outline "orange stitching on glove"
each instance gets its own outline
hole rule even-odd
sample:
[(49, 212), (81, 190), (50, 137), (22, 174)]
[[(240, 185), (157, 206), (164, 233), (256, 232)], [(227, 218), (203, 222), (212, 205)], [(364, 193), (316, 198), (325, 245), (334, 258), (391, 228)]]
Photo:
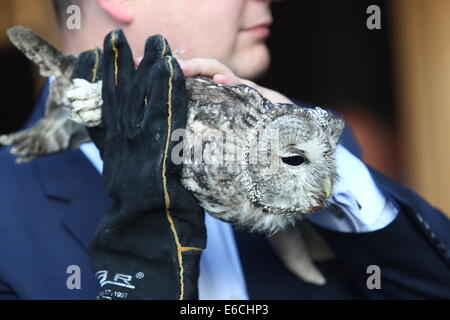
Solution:
[(95, 59), (95, 64), (92, 70), (92, 74), (93, 74), (91, 82), (95, 82), (95, 81), (97, 77), (97, 72), (99, 65), (99, 53), (97, 49), (93, 50), (95, 51), (96, 58)]
[(116, 31), (113, 31), (112, 36), (112, 48), (114, 52), (115, 56), (115, 64), (114, 68), (115, 78), (115, 84), (117, 87), (118, 83), (118, 61), (119, 53), (115, 43), (117, 39), (117, 35)]
[[(180, 275), (180, 293), (179, 300), (183, 300), (184, 296), (184, 271), (182, 254), (181, 250), (181, 246), (175, 225), (172, 217), (170, 211), (170, 197), (167, 186), (167, 181), (166, 174), (169, 145), (171, 136), (172, 124), (172, 92), (173, 88), (172, 84), (173, 78), (173, 68), (171, 60), (169, 60), (169, 64), (170, 74), (168, 86), (169, 86), (168, 99), (168, 116), (167, 120), (168, 124), (168, 130), (165, 147), (163, 163), (162, 172), (163, 190), (164, 190), (166, 210), (166, 215), (170, 225), (174, 238), (176, 245), (177, 253), (177, 257), (180, 270), (179, 277)], [(164, 53), (165, 51), (165, 41), (164, 43)]]

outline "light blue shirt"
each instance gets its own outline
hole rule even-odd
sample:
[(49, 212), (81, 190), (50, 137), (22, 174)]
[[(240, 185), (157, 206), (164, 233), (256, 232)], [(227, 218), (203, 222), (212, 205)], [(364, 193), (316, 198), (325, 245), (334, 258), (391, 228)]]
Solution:
[[(320, 212), (307, 216), (309, 220), (326, 228), (341, 232), (352, 232), (357, 233), (375, 231), (385, 227), (397, 217), (398, 210), (378, 189), (364, 163), (339, 144), (336, 152), (337, 170), (340, 177), (333, 189), (332, 202), (336, 205), (345, 213), (344, 217), (335, 216), (328, 211)], [(248, 294), (233, 231), (230, 225), (206, 214), (205, 219), (207, 234), (207, 246), (202, 255), (200, 263), (199, 290), (199, 299), (224, 300), (233, 299), (248, 300)], [(103, 164), (98, 151), (93, 143), (81, 145), (80, 149), (98, 171), (102, 174)]]

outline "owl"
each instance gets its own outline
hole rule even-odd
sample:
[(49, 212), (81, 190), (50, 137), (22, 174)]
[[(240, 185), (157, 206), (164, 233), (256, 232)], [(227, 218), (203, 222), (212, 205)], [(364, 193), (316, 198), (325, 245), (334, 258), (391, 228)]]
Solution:
[[(189, 102), (187, 126), (178, 134), (182, 141), (172, 151), (172, 160), (182, 162), (182, 184), (212, 216), (248, 230), (263, 232), (279, 257), (292, 272), (307, 282), (320, 285), (325, 284), (325, 279), (312, 260), (326, 260), (333, 257), (333, 253), (302, 217), (325, 207), (337, 177), (335, 158), (335, 151), (344, 127), (343, 119), (321, 108), (309, 108), (291, 104), (273, 104), (253, 88), (243, 85), (219, 85), (206, 78), (197, 77), (185, 79)], [(8, 30), (8, 35), (13, 44), (38, 66), (42, 76), (52, 78), (45, 116), (33, 127), (21, 132), (0, 136), (0, 144), (13, 146), (11, 153), (18, 155), (17, 162), (27, 162), (51, 154), (75, 148), (90, 140), (86, 128), (101, 125), (101, 80), (96, 78), (90, 82), (80, 79), (73, 79), (76, 57), (63, 54), (30, 30), (17, 26)], [(294, 226), (296, 220), (301, 227)]]
[[(344, 126), (344, 121), (339, 117), (319, 107), (308, 108), (292, 104), (275, 104), (265, 98), (256, 90), (246, 85), (230, 85), (214, 84), (209, 78), (196, 77), (185, 80), (189, 101), (187, 126), (180, 135), (182, 156), (179, 160), (183, 165), (181, 182), (210, 214), (219, 219), (250, 230), (272, 234), (294, 222), (297, 218), (325, 207), (336, 178), (335, 150)], [(98, 126), (101, 122), (101, 80), (93, 83), (80, 79), (71, 79), (76, 59), (63, 54), (29, 30), (21, 27), (9, 29), (9, 35), (14, 44), (40, 66), (41, 74), (54, 77), (45, 117), (35, 127), (24, 132), (0, 137), (0, 143), (16, 145), (11, 152), (20, 155), (19, 161), (28, 161), (44, 155), (76, 147), (89, 140), (85, 126)], [(177, 156), (173, 151), (174, 162)]]
[(307, 108), (291, 104), (275, 104), (264, 98), (253, 88), (241, 85), (235, 86), (213, 84), (210, 79), (193, 78), (188, 80), (189, 110), (186, 131), (182, 180), (183, 185), (195, 195), (205, 209), (217, 218), (252, 230), (273, 233), (293, 222), (299, 216), (324, 208), (336, 178), (335, 151), (344, 126), (343, 120), (320, 108)]

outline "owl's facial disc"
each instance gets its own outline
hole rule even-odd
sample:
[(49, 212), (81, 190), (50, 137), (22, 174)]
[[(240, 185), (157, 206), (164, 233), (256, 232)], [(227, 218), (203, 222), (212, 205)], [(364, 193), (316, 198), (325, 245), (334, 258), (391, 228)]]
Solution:
[[(290, 149), (294, 149), (293, 153), (288, 155), (281, 156), (281, 162), (288, 167), (292, 168), (293, 169), (300, 167), (301, 165), (308, 164), (309, 162), (308, 158), (305, 156), (305, 152), (302, 150), (295, 150), (295, 147)], [(331, 176), (326, 176), (326, 177), (323, 184), (323, 190), (326, 196), (326, 198), (329, 198), (331, 194), (333, 186), (333, 180)]]
[[(262, 150), (267, 154), (270, 161), (247, 167), (250, 178), (253, 184), (250, 194), (252, 201), (256, 206), (261, 207), (265, 213), (280, 215), (290, 215), (311, 213), (326, 206), (327, 200), (331, 194), (336, 174), (335, 161), (334, 157), (336, 145), (330, 141), (326, 126), (319, 125), (308, 113), (294, 113), (291, 109), (289, 114), (271, 120), (265, 127), (260, 130), (258, 135), (259, 143), (251, 152), (258, 153)], [(324, 110), (321, 116), (329, 116)]]

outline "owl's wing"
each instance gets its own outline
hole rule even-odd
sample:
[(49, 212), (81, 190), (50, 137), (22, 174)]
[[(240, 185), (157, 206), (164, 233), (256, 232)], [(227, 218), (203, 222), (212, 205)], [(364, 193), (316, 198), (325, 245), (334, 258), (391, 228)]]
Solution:
[(305, 282), (317, 285), (322, 285), (326, 284), (326, 279), (319, 269), (315, 266), (310, 246), (309, 246), (301, 229), (297, 226), (290, 225), (286, 228), (269, 237), (268, 240), (277, 255), (289, 270)]
[(44, 77), (53, 77), (49, 95), (46, 106), (46, 114), (49, 114), (55, 108), (64, 106), (64, 89), (70, 85), (73, 72), (75, 68), (76, 61), (76, 57), (64, 54), (36, 34), (31, 30), (20, 26), (16, 26), (7, 30), (7, 34), (10, 40), (25, 56), (39, 67), (40, 74)]
[(310, 255), (313, 261), (318, 262), (326, 261), (335, 259), (336, 255), (319, 233), (306, 219), (302, 219), (297, 221), (298, 226), (301, 231)]
[(85, 127), (69, 120), (70, 108), (65, 96), (65, 91), (71, 84), (71, 79), (76, 63), (76, 58), (62, 53), (32, 31), (23, 27), (17, 26), (8, 29), (7, 34), (14, 45), (39, 67), (40, 74), (45, 77), (52, 77), (46, 104), (45, 117), (36, 123), (32, 128), (7, 135), (0, 136), (0, 144), (13, 146), (11, 153), (19, 156), (16, 162), (27, 162), (40, 157), (74, 148), (90, 140)]

